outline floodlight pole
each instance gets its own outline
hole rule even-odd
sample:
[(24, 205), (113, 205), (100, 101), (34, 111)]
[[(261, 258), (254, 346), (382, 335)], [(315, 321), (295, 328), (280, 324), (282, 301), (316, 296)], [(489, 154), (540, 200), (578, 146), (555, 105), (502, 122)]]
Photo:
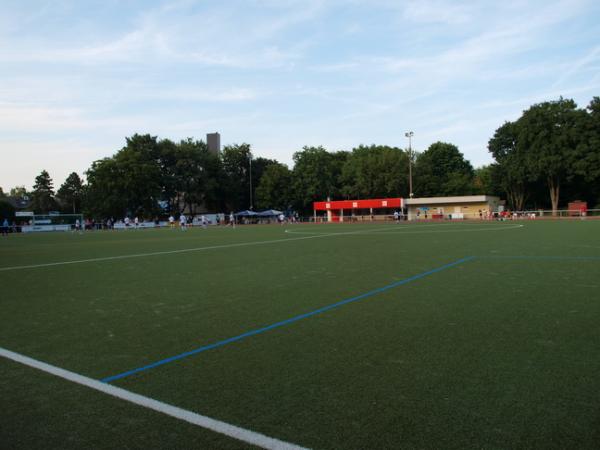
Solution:
[(409, 159), (409, 197), (413, 199), (414, 193), (413, 195), (412, 174), (412, 151), (411, 140), (414, 135), (415, 134), (411, 131), (405, 133), (405, 137), (407, 137), (409, 141), (408, 155)]
[(253, 210), (253, 200), (252, 181), (252, 154), (253, 153), (249, 152), (249, 175), (250, 195), (250, 210)]

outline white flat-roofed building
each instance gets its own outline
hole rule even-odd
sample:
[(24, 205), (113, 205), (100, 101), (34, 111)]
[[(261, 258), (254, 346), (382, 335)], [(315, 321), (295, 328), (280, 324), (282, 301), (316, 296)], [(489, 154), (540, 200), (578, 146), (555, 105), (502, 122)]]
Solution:
[(480, 219), (480, 211), (484, 217), (487, 212), (497, 212), (499, 207), (505, 203), (499, 197), (484, 195), (472, 195), (468, 196), (429, 197), (405, 199), (405, 203), (407, 210), (408, 220), (427, 219)]

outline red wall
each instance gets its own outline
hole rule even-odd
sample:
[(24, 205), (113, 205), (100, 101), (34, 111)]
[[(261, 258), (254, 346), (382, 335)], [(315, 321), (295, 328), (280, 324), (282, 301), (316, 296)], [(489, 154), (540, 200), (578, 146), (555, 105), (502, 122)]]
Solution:
[(313, 202), (313, 210), (323, 211), (330, 210), (353, 209), (382, 208), (398, 208), (403, 207), (404, 202), (402, 198), (386, 198), (382, 199), (354, 200), (331, 201)]
[(580, 213), (587, 212), (588, 207), (587, 206), (587, 202), (583, 201), (576, 201), (568, 203), (569, 216), (578, 216), (582, 214)]

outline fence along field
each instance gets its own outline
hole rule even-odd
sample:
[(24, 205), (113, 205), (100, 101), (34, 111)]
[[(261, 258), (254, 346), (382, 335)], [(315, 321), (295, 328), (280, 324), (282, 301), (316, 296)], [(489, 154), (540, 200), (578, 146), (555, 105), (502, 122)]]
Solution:
[[(600, 263), (597, 220), (431, 224), (351, 224), (193, 229), (186, 234), (171, 230), (119, 232), (36, 234), (3, 241), (3, 262), (0, 277), (4, 290), (0, 347), (106, 385), (277, 441), (310, 448), (495, 447), (593, 448), (597, 440), (597, 381), (600, 371), (597, 288)], [(11, 448), (156, 447), (248, 448), (248, 441), (214, 432), (104, 394), (2, 358), (2, 438)], [(150, 368), (104, 383), (105, 379), (146, 366)], [(263, 440), (251, 445), (268, 446)]]

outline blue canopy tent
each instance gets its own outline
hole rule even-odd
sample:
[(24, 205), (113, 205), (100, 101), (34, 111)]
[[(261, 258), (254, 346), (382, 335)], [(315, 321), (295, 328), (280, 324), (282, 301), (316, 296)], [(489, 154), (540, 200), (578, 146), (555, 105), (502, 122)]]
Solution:
[(244, 224), (257, 223), (258, 215), (256, 212), (249, 210), (245, 210), (235, 213), (234, 215), (236, 218), (236, 222)]
[(241, 211), (234, 214), (237, 217), (255, 217), (259, 215), (259, 214), (253, 211), (249, 210), (243, 210), (245, 211)]
[(266, 210), (258, 213), (258, 216), (263, 217), (278, 217), (281, 213), (282, 215), (282, 211), (281, 211), (270, 209), (271, 210)]

